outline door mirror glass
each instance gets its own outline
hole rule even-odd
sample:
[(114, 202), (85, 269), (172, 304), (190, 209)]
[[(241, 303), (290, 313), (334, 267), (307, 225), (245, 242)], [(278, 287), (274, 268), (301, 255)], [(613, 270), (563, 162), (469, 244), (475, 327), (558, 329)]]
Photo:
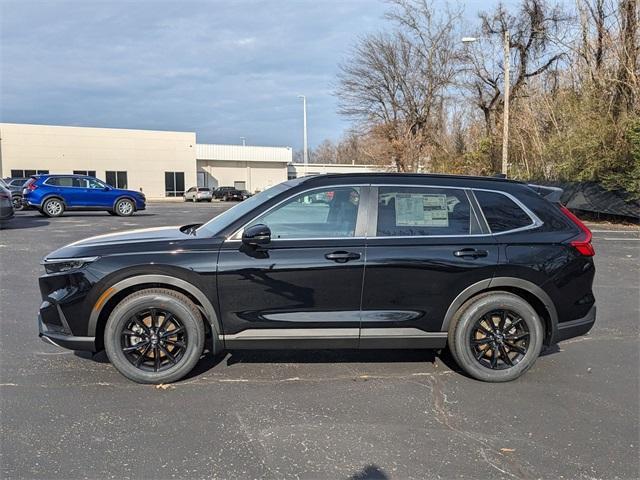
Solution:
[(246, 228), (242, 236), (242, 240), (243, 244), (253, 246), (262, 245), (267, 244), (271, 242), (271, 233), (270, 228), (263, 224), (257, 224)]

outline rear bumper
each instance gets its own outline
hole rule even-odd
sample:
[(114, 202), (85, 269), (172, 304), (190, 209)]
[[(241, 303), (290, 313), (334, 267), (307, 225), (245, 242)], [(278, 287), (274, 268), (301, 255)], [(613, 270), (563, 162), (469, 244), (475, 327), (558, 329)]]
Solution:
[(95, 337), (80, 337), (67, 334), (61, 329), (56, 329), (52, 326), (48, 327), (42, 320), (42, 316), (38, 315), (39, 336), (46, 342), (67, 349), (79, 351), (87, 351), (96, 352)]
[(595, 323), (596, 317), (596, 305), (593, 305), (585, 317), (566, 322), (559, 323), (556, 337), (553, 341), (558, 342), (583, 335), (589, 332)]

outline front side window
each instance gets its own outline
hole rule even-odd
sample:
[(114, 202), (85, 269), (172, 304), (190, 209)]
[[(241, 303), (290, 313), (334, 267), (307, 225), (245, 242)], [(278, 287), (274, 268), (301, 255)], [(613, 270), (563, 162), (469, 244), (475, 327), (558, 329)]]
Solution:
[(86, 180), (88, 184), (88, 188), (95, 189), (101, 189), (105, 188), (105, 186), (100, 180), (93, 178), (89, 179), (86, 179)]
[(483, 212), (490, 229), (492, 233), (499, 233), (529, 226), (533, 224), (532, 218), (519, 206), (507, 196), (500, 193), (487, 191), (475, 190), (474, 193)]
[(472, 227), (472, 217), (471, 208), (466, 193), (459, 189), (447, 189), (432, 187), (379, 187), (378, 194), (378, 215), (376, 236), (433, 236), (470, 235)]
[(353, 237), (355, 233), (360, 196), (360, 187), (332, 187), (303, 193), (293, 197), (251, 222), (251, 225), (258, 224), (265, 224), (270, 228), (272, 239), (322, 238), (338, 238)]

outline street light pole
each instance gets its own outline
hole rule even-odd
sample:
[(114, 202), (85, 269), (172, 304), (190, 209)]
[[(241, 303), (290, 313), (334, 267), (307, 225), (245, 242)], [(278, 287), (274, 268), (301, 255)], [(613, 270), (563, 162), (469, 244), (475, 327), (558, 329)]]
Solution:
[(308, 163), (308, 153), (307, 130), (307, 113), (306, 100), (306, 96), (302, 95), (298, 95), (298, 98), (303, 98), (303, 159), (305, 166), (305, 174)]
[(510, 40), (509, 31), (505, 29), (504, 36), (504, 101), (503, 124), (503, 134), (502, 157), (502, 172), (506, 177), (508, 173), (508, 146), (509, 124), (509, 108), (510, 86)]

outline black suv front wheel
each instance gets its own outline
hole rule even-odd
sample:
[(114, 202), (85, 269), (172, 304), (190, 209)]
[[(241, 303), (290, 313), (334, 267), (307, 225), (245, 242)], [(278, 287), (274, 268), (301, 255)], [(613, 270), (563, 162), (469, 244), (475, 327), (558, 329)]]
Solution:
[(503, 382), (516, 379), (530, 368), (539, 356), (543, 344), (544, 332), (542, 321), (533, 307), (522, 298), (509, 292), (495, 291), (477, 296), (465, 303), (457, 312), (449, 327), (449, 348), (458, 365), (469, 375), (479, 380), (493, 382)]
[(199, 310), (189, 298), (178, 292), (167, 289), (153, 288), (139, 291), (128, 296), (115, 307), (106, 324), (104, 336), (105, 349), (109, 359), (115, 368), (126, 377), (138, 383), (169, 383), (178, 380), (190, 372), (198, 361), (203, 351), (205, 336), (204, 326)]

